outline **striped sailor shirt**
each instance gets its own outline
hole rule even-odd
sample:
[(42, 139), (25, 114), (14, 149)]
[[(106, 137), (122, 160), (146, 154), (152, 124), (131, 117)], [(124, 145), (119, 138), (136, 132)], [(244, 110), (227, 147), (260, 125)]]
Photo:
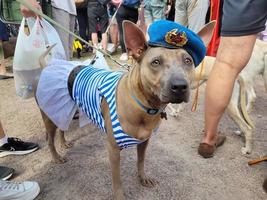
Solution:
[(78, 106), (88, 117), (95, 124), (103, 131), (106, 132), (105, 127), (104, 119), (101, 113), (101, 101), (104, 96), (108, 104), (111, 118), (113, 133), (117, 144), (121, 149), (125, 148), (142, 143), (143, 141), (137, 139), (130, 136), (124, 132), (118, 119), (116, 107), (116, 87), (119, 81), (123, 74), (123, 72), (114, 72), (88, 66), (81, 70), (76, 77), (74, 81), (73, 87), (72, 94), (74, 100)]

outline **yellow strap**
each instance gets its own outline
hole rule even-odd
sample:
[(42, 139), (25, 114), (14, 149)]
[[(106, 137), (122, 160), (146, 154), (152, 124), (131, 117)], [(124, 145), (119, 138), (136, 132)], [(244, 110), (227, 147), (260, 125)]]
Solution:
[(197, 105), (198, 104), (199, 92), (200, 82), (202, 75), (203, 72), (205, 67), (204, 60), (203, 58), (203, 61), (201, 63), (200, 73), (198, 77), (197, 78), (197, 86), (194, 99), (192, 105), (191, 110), (192, 112), (196, 111)]

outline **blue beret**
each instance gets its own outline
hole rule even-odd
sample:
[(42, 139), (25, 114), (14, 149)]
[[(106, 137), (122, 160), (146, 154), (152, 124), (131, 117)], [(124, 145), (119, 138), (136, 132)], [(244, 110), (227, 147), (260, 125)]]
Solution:
[(167, 48), (182, 48), (186, 50), (192, 57), (194, 61), (195, 67), (197, 67), (201, 62), (204, 58), (206, 54), (206, 48), (201, 38), (196, 34), (192, 31), (185, 27), (177, 23), (171, 21), (165, 20), (158, 20), (150, 25), (148, 31), (149, 39), (148, 44), (151, 46), (159, 46)]

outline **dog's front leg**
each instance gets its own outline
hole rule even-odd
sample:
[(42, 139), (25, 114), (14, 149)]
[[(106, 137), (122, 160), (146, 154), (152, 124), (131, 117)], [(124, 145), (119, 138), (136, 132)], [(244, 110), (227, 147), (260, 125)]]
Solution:
[(112, 185), (113, 189), (114, 197), (115, 200), (124, 200), (125, 198), (123, 192), (122, 183), (120, 177), (120, 149), (116, 147), (115, 148), (112, 144), (108, 143), (107, 148), (108, 146), (109, 158), (112, 174)]
[(60, 143), (62, 148), (67, 148), (65, 149), (72, 147), (73, 145), (73, 143), (71, 142), (66, 141), (65, 136), (65, 135), (64, 131), (60, 130)]
[(146, 141), (138, 145), (137, 146), (137, 155), (138, 159), (137, 163), (138, 173), (138, 177), (141, 184), (146, 187), (154, 187), (158, 182), (155, 180), (146, 176), (144, 170), (144, 166), (145, 154), (148, 143), (149, 140), (146, 140)]

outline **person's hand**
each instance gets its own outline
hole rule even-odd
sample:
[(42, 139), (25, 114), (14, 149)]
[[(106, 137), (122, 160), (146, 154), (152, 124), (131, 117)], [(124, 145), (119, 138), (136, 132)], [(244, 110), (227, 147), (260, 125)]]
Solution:
[[(26, 7), (22, 5), (21, 4), (20, 9), (22, 14), (25, 18), (32, 17), (37, 17), (37, 15), (32, 11)], [(27, 0), (31, 5), (39, 10), (41, 10), (41, 6), (39, 4), (36, 0)]]

